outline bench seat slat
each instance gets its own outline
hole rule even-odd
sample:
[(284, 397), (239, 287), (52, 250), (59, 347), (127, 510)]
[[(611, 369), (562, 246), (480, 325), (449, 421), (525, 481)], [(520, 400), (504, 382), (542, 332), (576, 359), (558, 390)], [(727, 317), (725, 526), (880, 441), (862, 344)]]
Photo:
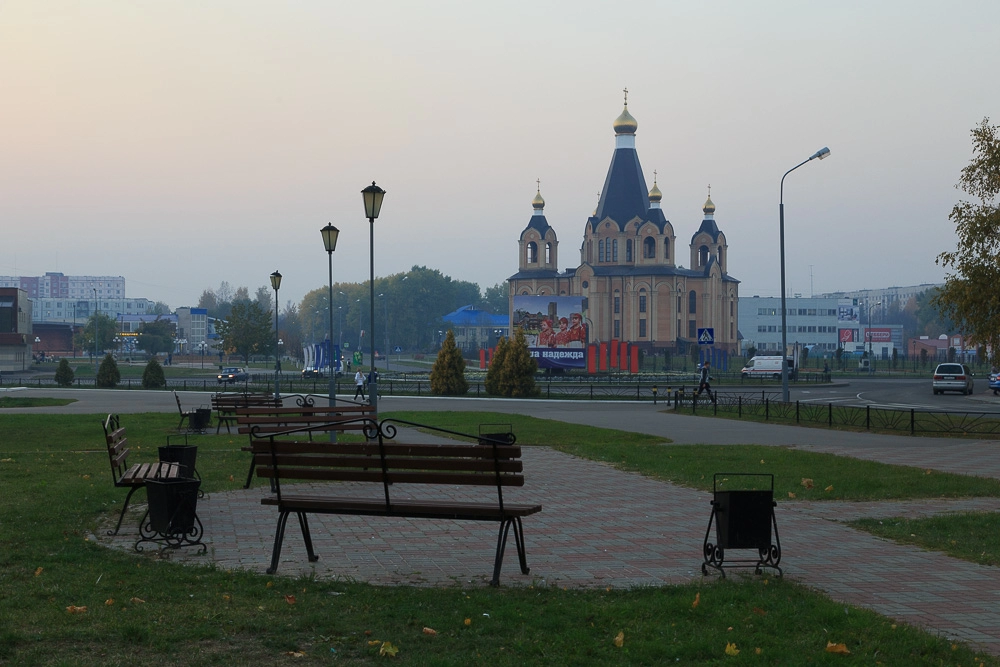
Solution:
[[(524, 485), (524, 479), (522, 475), (504, 474), (498, 476), (490, 472), (469, 473), (443, 472), (403, 472), (391, 469), (385, 478), (391, 484), (429, 484), (479, 486), (490, 486), (519, 487)], [(278, 479), (285, 480), (333, 481), (338, 482), (353, 481), (374, 482), (383, 483), (383, 471), (376, 467), (369, 470), (350, 469), (346, 470), (326, 468), (300, 468), (292, 466), (279, 466)], [(272, 467), (258, 465), (257, 470), (258, 477), (269, 479), (275, 477)]]
[(387, 509), (385, 500), (345, 497), (283, 494), (280, 500), (274, 496), (265, 497), (260, 501), (264, 505), (273, 505), (284, 511), (294, 512), (298, 511), (341, 514), (351, 514), (421, 518), (466, 519), (498, 520), (503, 516), (527, 516), (541, 511), (541, 505), (524, 503), (504, 503), (504, 510), (502, 515), (498, 505), (489, 503), (468, 503), (453, 501), (438, 501), (421, 499), (392, 501)]
[[(410, 444), (390, 442), (383, 445), (387, 457), (465, 457), (493, 461), (495, 451), (497, 459), (504, 460), (521, 458), (521, 449), (519, 445), (503, 445), (495, 447), (471, 444)], [(320, 454), (355, 455), (376, 457), (380, 455), (379, 445), (375, 443), (338, 443), (334, 444), (316, 441), (290, 441), (275, 440), (274, 450), (279, 454)], [(270, 454), (272, 447), (271, 441), (266, 439), (252, 441), (251, 448), (256, 454)]]
[[(493, 473), (498, 470), (502, 473), (519, 473), (523, 471), (523, 464), (521, 460), (501, 460), (496, 462), (488, 460), (464, 458), (421, 458), (389, 457), (386, 462), (391, 470), (417, 471), (442, 471), (488, 473)], [(355, 456), (342, 456), (321, 454), (311, 455), (306, 460), (305, 455), (278, 455), (273, 458), (268, 454), (257, 454), (254, 461), (258, 467), (272, 467), (275, 463), (280, 467), (292, 465), (309, 466), (320, 468), (340, 469), (361, 468), (381, 468), (381, 461), (379, 457)]]

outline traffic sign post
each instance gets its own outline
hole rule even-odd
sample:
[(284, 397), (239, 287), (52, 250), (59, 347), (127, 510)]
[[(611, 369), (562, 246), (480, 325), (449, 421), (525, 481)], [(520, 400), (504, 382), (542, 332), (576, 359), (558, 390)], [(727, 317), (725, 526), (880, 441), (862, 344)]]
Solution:
[(705, 328), (698, 328), (698, 345), (714, 345), (714, 328), (710, 327)]

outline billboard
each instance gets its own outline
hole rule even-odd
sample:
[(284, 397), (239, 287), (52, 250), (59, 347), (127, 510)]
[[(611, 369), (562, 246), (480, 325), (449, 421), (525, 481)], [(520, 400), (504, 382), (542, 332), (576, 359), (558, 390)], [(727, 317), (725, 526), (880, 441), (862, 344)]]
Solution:
[(838, 322), (858, 322), (860, 315), (860, 307), (852, 305), (838, 305)]
[(586, 369), (585, 349), (588, 341), (588, 333), (586, 325), (586, 299), (582, 297), (520, 295), (513, 298), (513, 327), (520, 327), (525, 335), (530, 353), (541, 368)]
[(891, 328), (871, 328), (865, 330), (864, 336), (865, 342), (882, 343), (887, 343), (891, 342)]
[(855, 329), (845, 329), (841, 328), (838, 332), (838, 339), (840, 343), (858, 342), (858, 331)]

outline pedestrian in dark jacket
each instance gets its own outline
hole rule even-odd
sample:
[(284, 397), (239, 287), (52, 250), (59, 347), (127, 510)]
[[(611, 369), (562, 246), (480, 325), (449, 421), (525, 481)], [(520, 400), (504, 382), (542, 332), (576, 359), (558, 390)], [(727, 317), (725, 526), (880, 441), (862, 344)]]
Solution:
[(710, 388), (710, 381), (712, 378), (710, 375), (710, 363), (706, 361), (702, 366), (699, 381), (699, 387), (696, 393), (696, 396), (700, 396), (703, 390), (707, 392), (712, 402), (715, 403), (715, 397)]

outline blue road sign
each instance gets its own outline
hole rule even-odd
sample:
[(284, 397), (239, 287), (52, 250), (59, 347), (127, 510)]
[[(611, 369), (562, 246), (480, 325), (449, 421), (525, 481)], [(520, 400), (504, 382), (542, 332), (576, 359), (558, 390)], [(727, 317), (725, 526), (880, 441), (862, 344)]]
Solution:
[(698, 328), (698, 345), (710, 345), (714, 344), (714, 328), (708, 327), (710, 328)]

